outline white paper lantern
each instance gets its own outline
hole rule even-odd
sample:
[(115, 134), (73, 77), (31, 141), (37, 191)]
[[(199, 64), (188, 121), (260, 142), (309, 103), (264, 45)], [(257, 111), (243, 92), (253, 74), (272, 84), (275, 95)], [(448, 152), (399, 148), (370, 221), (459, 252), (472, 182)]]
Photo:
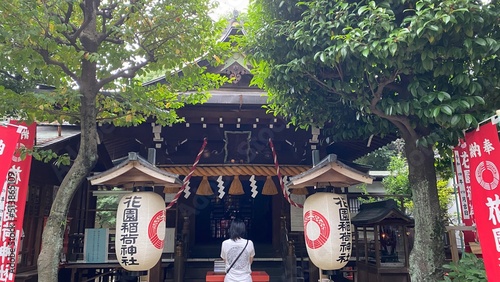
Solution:
[(312, 195), (307, 198), (304, 204), (303, 212), (304, 222), (304, 234), (308, 255), (311, 261), (319, 268), (325, 270), (333, 270), (340, 269), (346, 265), (349, 260), (351, 253), (351, 226), (349, 209), (346, 198), (342, 195), (332, 193), (320, 192)]
[(124, 195), (121, 199), (117, 209), (116, 232), (115, 246), (117, 259), (123, 268), (130, 271), (145, 271), (151, 269), (160, 260), (164, 244), (165, 232), (165, 204), (163, 198), (159, 195), (153, 192), (135, 192)]

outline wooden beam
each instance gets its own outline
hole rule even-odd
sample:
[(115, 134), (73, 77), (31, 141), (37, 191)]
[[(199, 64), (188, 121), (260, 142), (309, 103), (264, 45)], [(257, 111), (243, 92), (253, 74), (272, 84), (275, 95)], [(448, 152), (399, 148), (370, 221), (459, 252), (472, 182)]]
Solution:
[(476, 227), (474, 226), (446, 226), (446, 230), (449, 231), (474, 231), (474, 232), (476, 231)]

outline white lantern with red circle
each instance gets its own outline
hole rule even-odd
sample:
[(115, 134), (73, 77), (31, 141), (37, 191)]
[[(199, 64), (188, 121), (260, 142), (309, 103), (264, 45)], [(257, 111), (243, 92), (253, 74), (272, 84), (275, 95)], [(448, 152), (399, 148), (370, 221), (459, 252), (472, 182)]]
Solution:
[(318, 268), (325, 270), (333, 270), (340, 269), (346, 265), (349, 260), (351, 253), (351, 226), (349, 209), (345, 196), (333, 193), (320, 192), (312, 195), (307, 198), (304, 204), (303, 210), (304, 228), (304, 234), (306, 246), (309, 258)]
[(161, 196), (153, 192), (136, 192), (125, 194), (120, 200), (117, 211), (116, 230), (115, 248), (118, 261), (123, 268), (130, 271), (145, 271), (150, 269), (157, 264), (161, 257), (164, 245), (166, 216), (165, 215), (165, 202)]

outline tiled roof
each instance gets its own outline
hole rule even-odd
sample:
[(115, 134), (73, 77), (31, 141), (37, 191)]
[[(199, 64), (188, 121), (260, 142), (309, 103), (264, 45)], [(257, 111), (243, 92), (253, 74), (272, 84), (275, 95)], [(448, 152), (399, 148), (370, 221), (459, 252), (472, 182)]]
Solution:
[(91, 182), (92, 185), (97, 185), (124, 186), (131, 185), (131, 187), (144, 186), (157, 186), (174, 187), (179, 188), (182, 184), (182, 183), (177, 174), (173, 174), (158, 168), (151, 164), (146, 160), (142, 158), (135, 152), (130, 152), (128, 158), (118, 165), (104, 172), (86, 178)]
[(37, 124), (36, 143), (36, 147), (45, 147), (67, 139), (80, 134), (80, 130), (78, 126), (64, 125), (59, 127), (57, 124)]
[(372, 184), (373, 179), (367, 174), (357, 170), (337, 160), (337, 156), (333, 154), (330, 154), (309, 170), (291, 178), (290, 188), (298, 188), (311, 187), (321, 183), (328, 184), (329, 186), (338, 187), (347, 187), (361, 183)]
[(396, 202), (392, 199), (388, 200), (370, 203), (365, 203), (361, 205), (360, 209), (358, 214), (351, 219), (351, 223), (357, 226), (369, 225), (378, 224), (384, 222), (390, 222), (402, 224), (407, 225), (414, 225), (414, 220), (405, 214), (397, 208)]

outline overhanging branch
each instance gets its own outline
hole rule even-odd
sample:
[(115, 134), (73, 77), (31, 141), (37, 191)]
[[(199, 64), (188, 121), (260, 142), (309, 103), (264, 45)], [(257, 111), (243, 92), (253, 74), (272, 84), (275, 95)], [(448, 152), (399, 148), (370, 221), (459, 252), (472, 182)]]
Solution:
[(21, 81), (22, 80), (22, 76), (20, 75), (13, 75), (6, 71), (0, 70), (0, 74), (4, 74), (5, 76), (9, 78), (17, 81)]
[(76, 82), (80, 81), (79, 80), (78, 76), (68, 68), (68, 66), (62, 62), (55, 60), (51, 58), (49, 53), (47, 50), (39, 48), (35, 48), (35, 49), (42, 57), (47, 64), (57, 66), (63, 70), (63, 72), (69, 76)]
[(97, 89), (100, 89), (105, 85), (119, 78), (133, 78), (135, 75), (137, 71), (138, 71), (145, 66), (151, 61), (147, 60), (131, 67), (121, 70), (105, 78), (104, 78), (98, 82)]
[(324, 88), (329, 92), (339, 95), (341, 95), (340, 93), (336, 91), (336, 89), (328, 85), (319, 79), (314, 75), (311, 73), (307, 71), (305, 71), (306, 75), (310, 78), (317, 84)]
[(399, 74), (399, 71), (395, 70), (392, 76), (380, 82), (379, 83), (375, 91), (374, 88), (367, 76), (367, 81), (371, 90), (373, 97), (370, 104), (370, 110), (376, 115), (380, 117), (388, 120), (394, 124), (402, 133), (407, 133), (414, 138), (418, 138), (418, 135), (412, 127), (407, 117), (399, 116), (392, 116), (386, 114), (377, 107), (378, 102), (382, 99), (382, 94), (385, 88), (388, 85), (394, 82), (394, 81)]

